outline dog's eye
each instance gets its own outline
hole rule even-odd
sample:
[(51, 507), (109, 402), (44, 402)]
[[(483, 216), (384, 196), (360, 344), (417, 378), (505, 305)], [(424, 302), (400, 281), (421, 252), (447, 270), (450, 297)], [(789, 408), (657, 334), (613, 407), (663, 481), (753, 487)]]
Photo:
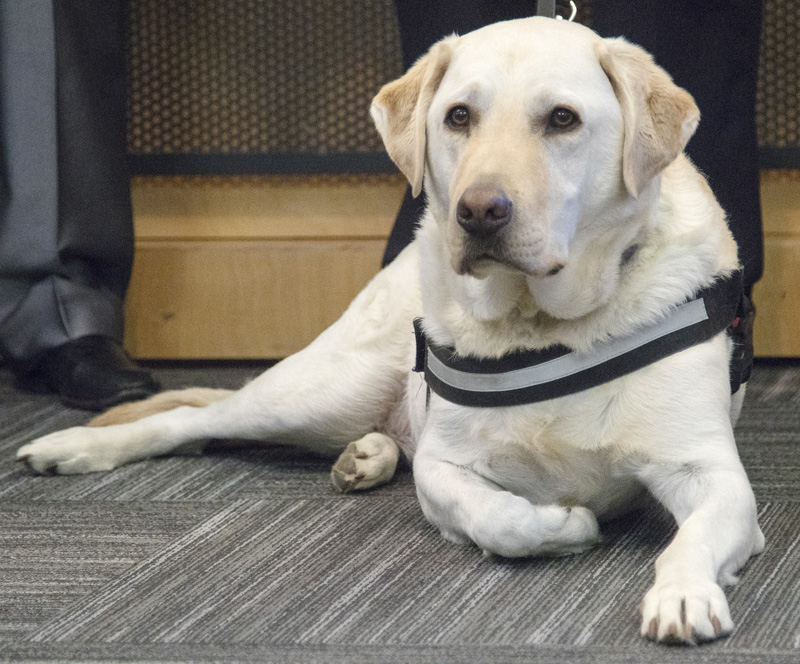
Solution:
[(466, 106), (458, 105), (449, 110), (446, 117), (446, 123), (450, 126), (454, 128), (460, 129), (468, 127), (470, 122), (470, 111)]
[(567, 108), (559, 107), (552, 111), (549, 120), (549, 124), (552, 129), (563, 130), (569, 129), (575, 126), (579, 123), (579, 119), (576, 113)]

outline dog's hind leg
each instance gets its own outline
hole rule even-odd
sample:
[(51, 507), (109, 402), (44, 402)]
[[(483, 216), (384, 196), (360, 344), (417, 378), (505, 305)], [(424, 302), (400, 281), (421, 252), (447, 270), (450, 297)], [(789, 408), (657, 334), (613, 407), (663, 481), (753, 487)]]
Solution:
[[(384, 432), (402, 405), (407, 374), (413, 363), (414, 343), (412, 319), (420, 313), (415, 246), (411, 246), (369, 283), (340, 319), (305, 349), (284, 360), (241, 389), (203, 407), (183, 406), (134, 421), (137, 406), (129, 406), (122, 423), (99, 427), (78, 427), (46, 436), (22, 447), (17, 455), (39, 473), (79, 473), (110, 469), (143, 458), (172, 453), (200, 441), (228, 439), (299, 445), (320, 453), (339, 454), (353, 441), (357, 441), (353, 458), (360, 462), (366, 458), (361, 447), (371, 444), (360, 439), (374, 432)], [(375, 458), (392, 458), (391, 437), (382, 436), (380, 445), (389, 448)], [(380, 481), (388, 472), (388, 465), (375, 479)], [(142, 402), (141, 408), (148, 413), (148, 402)]]

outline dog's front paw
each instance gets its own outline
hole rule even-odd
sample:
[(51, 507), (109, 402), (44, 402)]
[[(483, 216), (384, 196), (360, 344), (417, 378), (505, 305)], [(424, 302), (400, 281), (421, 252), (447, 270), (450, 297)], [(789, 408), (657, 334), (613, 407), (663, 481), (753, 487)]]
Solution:
[(695, 644), (725, 636), (733, 630), (733, 624), (724, 592), (720, 586), (708, 580), (692, 581), (687, 580), (680, 582), (657, 583), (646, 594), (642, 604), (642, 618), (641, 635), (649, 639), (669, 643)]
[(566, 555), (581, 552), (596, 544), (599, 539), (599, 526), (593, 513), (587, 508), (578, 506), (570, 508), (552, 505), (546, 506), (533, 505), (523, 498), (507, 493), (500, 493), (496, 498), (499, 503), (479, 517), (473, 518), (470, 537), (487, 554), (496, 554), (508, 557), (515, 557), (535, 555)]
[(331, 473), (331, 477), (334, 487), (344, 493), (360, 490), (364, 490), (390, 481), (394, 475), (399, 456), (399, 451), (395, 442), (388, 436), (378, 433), (371, 433), (356, 441), (350, 443), (333, 466)]
[(46, 475), (65, 474), (79, 474), (111, 470), (117, 465), (109, 446), (105, 446), (98, 438), (102, 430), (83, 427), (75, 427), (47, 435), (21, 447), (17, 453), (17, 460), (24, 462), (35, 472)]

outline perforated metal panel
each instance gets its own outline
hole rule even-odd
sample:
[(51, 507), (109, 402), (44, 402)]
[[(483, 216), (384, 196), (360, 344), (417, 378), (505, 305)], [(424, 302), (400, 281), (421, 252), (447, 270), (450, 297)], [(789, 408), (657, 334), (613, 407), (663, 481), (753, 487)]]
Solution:
[[(210, 171), (269, 172), (334, 170), (351, 162), (362, 167), (375, 163), (388, 169), (380, 140), (368, 114), (369, 102), (381, 85), (402, 74), (398, 33), (392, 0), (131, 0), (129, 145), (135, 164), (202, 166), (202, 160), (184, 158), (204, 154)], [(230, 157), (213, 161), (212, 154)]]
[[(370, 101), (382, 84), (402, 74), (400, 45), (393, 0), (131, 0), (129, 145), (135, 173), (229, 174), (380, 172), (393, 170), (367, 112)], [(796, 0), (766, 0), (758, 99), (758, 127), (765, 166), (800, 167), (800, 2)], [(578, 20), (591, 25), (591, 0), (580, 1)]]
[(800, 3), (796, 0), (767, 0), (764, 9), (764, 23), (762, 37), (757, 104), (757, 121), (762, 154), (762, 164), (766, 166), (800, 168)]

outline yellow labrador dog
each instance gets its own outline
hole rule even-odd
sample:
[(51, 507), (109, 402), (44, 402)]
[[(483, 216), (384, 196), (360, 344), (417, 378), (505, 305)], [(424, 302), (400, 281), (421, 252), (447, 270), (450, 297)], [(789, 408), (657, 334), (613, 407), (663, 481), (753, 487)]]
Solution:
[[(504, 556), (573, 553), (590, 547), (598, 540), (598, 522), (629, 510), (646, 489), (674, 515), (680, 530), (656, 563), (655, 583), (642, 602), (642, 635), (661, 641), (697, 642), (723, 636), (734, 628), (722, 587), (763, 544), (753, 493), (737, 453), (732, 427), (744, 390), (731, 397), (729, 365), (733, 342), (722, 325), (686, 347), (671, 348), (627, 372), (612, 364), (631, 347), (650, 349), (676, 332), (714, 318), (715, 300), (736, 277), (737, 249), (708, 185), (682, 153), (699, 120), (698, 108), (642, 50), (620, 39), (605, 40), (583, 27), (540, 17), (502, 23), (439, 42), (400, 79), (385, 86), (373, 101), (372, 115), (389, 153), (418, 195), (424, 186), (428, 207), (415, 242), (365, 288), (338, 322), (305, 349), (275, 366), (238, 392), (199, 390), (171, 393), (109, 412), (93, 424), (48, 435), (21, 448), (18, 456), (38, 472), (77, 473), (106, 470), (213, 438), (289, 443), (341, 455), (333, 471), (334, 483), (343, 490), (363, 489), (391, 480), (400, 451), (411, 460), (423, 514), (448, 540)], [(421, 350), (418, 354), (411, 323), (422, 316)], [(521, 368), (516, 361), (539, 357)]]

